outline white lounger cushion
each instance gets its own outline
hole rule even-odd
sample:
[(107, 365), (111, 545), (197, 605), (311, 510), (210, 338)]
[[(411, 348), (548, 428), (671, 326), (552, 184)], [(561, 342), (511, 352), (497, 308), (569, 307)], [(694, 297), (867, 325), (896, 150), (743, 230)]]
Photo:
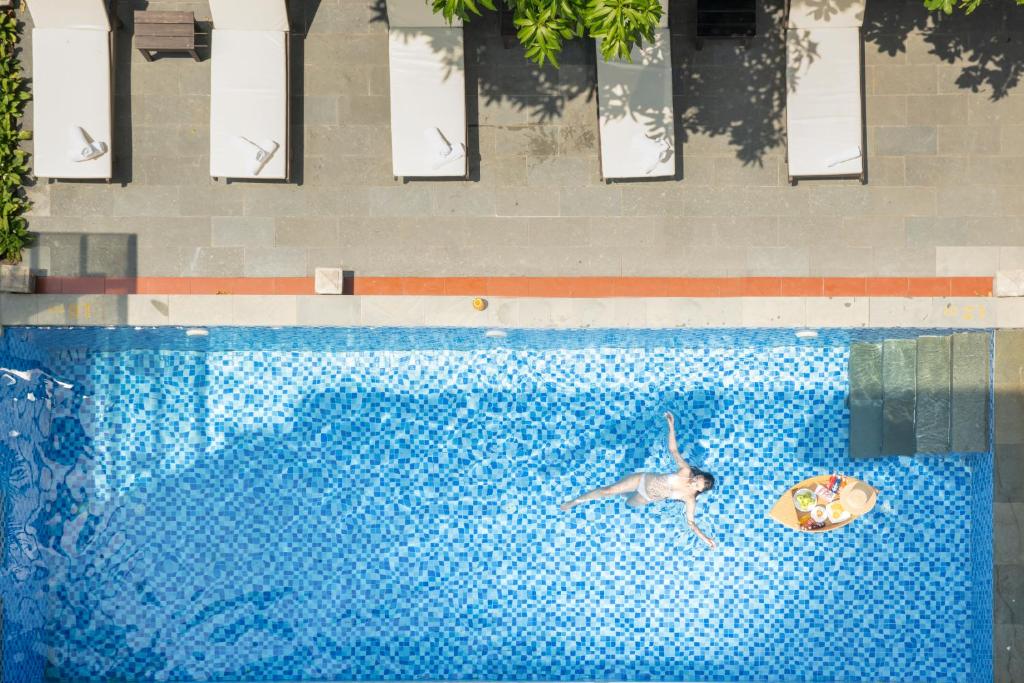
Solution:
[[(793, 177), (847, 175), (859, 175), (863, 170), (863, 155), (851, 158), (856, 151), (862, 151), (861, 60), (861, 38), (859, 28), (826, 28), (822, 29), (791, 29), (787, 31), (788, 87), (786, 107), (789, 175)], [(814, 47), (815, 57), (808, 60), (806, 56), (809, 46)]]
[[(279, 31), (232, 30), (214, 29), (211, 40), (211, 142), (210, 175), (221, 178), (252, 178), (285, 179), (287, 175), (288, 92), (287, 85), (287, 48), (286, 33)], [(262, 165), (255, 163), (256, 147), (243, 141), (243, 137), (269, 152), (274, 142), (279, 146)]]
[(466, 150), (466, 94), (462, 28), (392, 29), (389, 33), (392, 154), (394, 175), (408, 177), (464, 177), (467, 173), (467, 159), (465, 153), (445, 163), (440, 159), (436, 134), (427, 134), (432, 129), (436, 129), (452, 148)]
[(33, 27), (37, 29), (69, 29), (73, 28), (106, 31), (111, 30), (105, 0), (31, 0), (29, 9), (32, 17)]
[(289, 31), (289, 25), (285, 0), (210, 0), (209, 4), (214, 24), (214, 28), (228, 30)]
[(606, 178), (633, 178), (673, 176), (676, 168), (670, 42), (669, 28), (656, 29), (654, 44), (633, 48), (632, 63), (616, 60), (607, 63), (600, 53), (600, 41), (596, 41), (599, 120), (602, 176)]
[(112, 147), (110, 35), (105, 29), (34, 29), (32, 35), (32, 64), (34, 111), (33, 122), (34, 151), (32, 155), (35, 175), (48, 178), (91, 179), (107, 179), (111, 177), (113, 155), (108, 152), (86, 161), (74, 161), (73, 148), (79, 127), (94, 141)]
[(866, 0), (789, 0), (787, 28), (862, 28), (864, 16)]

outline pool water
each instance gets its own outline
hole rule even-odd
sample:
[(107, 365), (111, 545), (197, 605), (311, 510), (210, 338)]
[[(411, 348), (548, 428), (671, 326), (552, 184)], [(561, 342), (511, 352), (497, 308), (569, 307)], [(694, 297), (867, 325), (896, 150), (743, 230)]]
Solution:
[[(4, 671), (11, 681), (533, 680), (852, 681), (991, 681), (992, 462), (989, 453), (850, 460), (847, 454), (848, 331), (800, 341), (790, 332), (512, 332), (500, 339), (472, 330), (211, 330), (209, 336), (187, 336), (183, 330), (9, 328), (0, 340), (0, 452), (4, 473)], [(557, 503), (635, 471), (672, 470), (662, 413), (674, 411), (685, 458), (716, 476), (718, 486), (699, 500), (696, 523), (719, 544), (712, 552), (688, 530), (681, 505), (668, 503), (634, 511), (618, 498), (560, 513)], [(798, 534), (765, 517), (767, 511), (791, 483), (834, 470), (864, 479), (882, 491), (874, 512), (829, 534)]]

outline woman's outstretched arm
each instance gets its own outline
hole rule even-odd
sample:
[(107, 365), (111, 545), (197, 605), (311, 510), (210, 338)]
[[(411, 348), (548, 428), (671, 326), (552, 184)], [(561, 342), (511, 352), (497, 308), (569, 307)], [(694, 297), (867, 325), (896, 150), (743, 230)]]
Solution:
[(668, 427), (668, 448), (681, 474), (686, 477), (689, 477), (691, 473), (691, 468), (682, 457), (679, 451), (674, 426), (674, 416), (669, 410), (664, 414)]
[(714, 540), (709, 537), (700, 530), (696, 524), (695, 519), (696, 500), (686, 500), (686, 513), (688, 525), (694, 533), (712, 549), (716, 549), (716, 544)]

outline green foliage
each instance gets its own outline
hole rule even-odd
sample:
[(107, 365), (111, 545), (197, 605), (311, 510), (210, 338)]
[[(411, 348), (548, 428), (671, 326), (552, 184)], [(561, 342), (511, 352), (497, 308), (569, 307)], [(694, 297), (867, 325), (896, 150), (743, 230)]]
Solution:
[[(951, 14), (958, 9), (970, 14), (978, 8), (985, 0), (923, 0), (926, 8), (933, 11), (940, 10), (946, 14)], [(1015, 0), (1017, 5), (1024, 5), (1024, 0)]]
[(20, 121), (26, 102), (31, 98), (22, 81), (20, 61), (15, 54), (20, 28), (12, 10), (0, 12), (0, 261), (19, 262), (23, 248), (28, 247), (32, 240), (24, 214), (31, 205), (25, 196), (23, 183), (29, 172), (27, 155), (20, 147), (21, 142), (30, 138), (31, 134), (20, 129)]
[[(654, 40), (654, 33), (662, 14), (660, 0), (504, 0), (512, 12), (518, 38), (525, 48), (527, 58), (541, 65), (548, 62), (557, 67), (559, 54), (566, 40), (578, 37), (600, 38), (602, 55), (606, 60), (614, 58), (629, 60), (633, 47)], [(456, 17), (468, 21), (481, 14), (481, 8), (496, 11), (494, 0), (432, 0), (433, 12), (442, 14), (449, 23)]]

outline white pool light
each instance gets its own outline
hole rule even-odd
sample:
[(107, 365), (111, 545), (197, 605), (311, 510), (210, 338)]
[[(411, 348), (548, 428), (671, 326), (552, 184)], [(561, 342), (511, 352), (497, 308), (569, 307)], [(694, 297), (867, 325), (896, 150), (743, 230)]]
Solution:
[(503, 338), (507, 337), (507, 333), (503, 330), (497, 329), (490, 329), (485, 332), (485, 336), (489, 338)]
[(811, 329), (803, 329), (795, 331), (795, 334), (798, 338), (803, 339), (809, 339), (818, 337), (818, 331)]
[(201, 328), (191, 328), (186, 331), (186, 335), (190, 337), (207, 336), (209, 334), (208, 330)]

